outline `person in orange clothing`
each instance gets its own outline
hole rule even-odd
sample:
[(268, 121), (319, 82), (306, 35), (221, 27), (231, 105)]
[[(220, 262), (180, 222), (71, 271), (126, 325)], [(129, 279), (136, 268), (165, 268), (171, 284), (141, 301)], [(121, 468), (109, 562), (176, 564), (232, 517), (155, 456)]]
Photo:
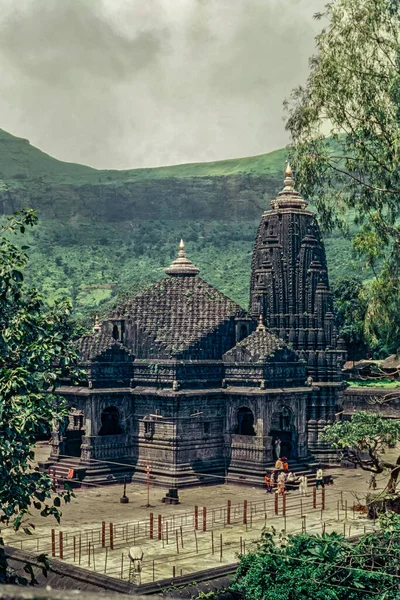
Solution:
[(270, 477), (268, 473), (267, 472), (264, 478), (267, 490), (267, 493), (271, 493), (272, 491), (271, 477)]
[(288, 462), (286, 457), (282, 457), (282, 467), (283, 471), (288, 472), (289, 468)]
[(282, 459), (280, 458), (279, 457), (276, 461), (275, 465), (275, 469), (278, 470), (282, 469)]

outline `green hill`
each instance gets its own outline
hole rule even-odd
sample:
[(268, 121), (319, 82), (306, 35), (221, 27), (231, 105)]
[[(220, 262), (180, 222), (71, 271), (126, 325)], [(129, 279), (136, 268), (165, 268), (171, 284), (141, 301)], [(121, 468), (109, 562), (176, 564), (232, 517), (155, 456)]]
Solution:
[[(27, 141), (0, 130), (0, 212), (7, 214), (26, 206), (33, 207), (39, 212), (40, 224), (30, 236), (32, 262), (28, 276), (44, 293), (49, 300), (66, 294), (72, 298), (76, 315), (83, 317), (96, 310), (103, 311), (115, 296), (138, 289), (162, 276), (164, 268), (175, 255), (180, 237), (184, 237), (190, 258), (198, 265), (204, 278), (243, 305), (247, 306), (251, 251), (260, 216), (270, 200), (282, 186), (285, 153), (283, 149), (259, 156), (207, 163), (198, 163), (148, 169), (122, 170), (99, 170), (81, 165), (59, 161), (35, 148)], [(360, 265), (351, 255), (350, 242), (337, 235), (325, 238), (331, 278), (359, 273)]]

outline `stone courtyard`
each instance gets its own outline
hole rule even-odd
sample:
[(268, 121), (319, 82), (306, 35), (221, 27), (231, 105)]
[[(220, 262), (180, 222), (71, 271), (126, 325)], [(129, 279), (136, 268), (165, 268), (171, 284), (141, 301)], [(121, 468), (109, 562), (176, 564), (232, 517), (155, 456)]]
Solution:
[[(127, 485), (128, 504), (119, 503), (123, 493), (123, 485), (98, 486), (76, 490), (71, 503), (64, 506), (60, 526), (54, 520), (35, 514), (29, 519), (36, 527), (33, 537), (3, 529), (5, 543), (36, 552), (44, 552), (81, 567), (125, 579), (133, 578), (129, 568), (128, 551), (133, 546), (141, 546), (144, 555), (141, 583), (194, 572), (214, 566), (236, 562), (238, 553), (247, 552), (259, 537), (264, 526), (272, 526), (279, 531), (285, 530), (290, 533), (305, 531), (316, 533), (337, 531), (351, 537), (374, 527), (374, 523), (363, 514), (352, 509), (354, 504), (365, 504), (365, 496), (368, 490), (369, 474), (360, 470), (348, 469), (330, 469), (327, 473), (332, 474), (334, 485), (325, 487), (325, 506), (323, 510), (321, 489), (317, 491), (314, 504), (313, 488), (309, 487), (307, 498), (301, 498), (297, 489), (287, 494), (285, 512), (281, 496), (276, 507), (275, 494), (267, 494), (262, 486), (254, 487), (230, 483), (185, 489), (180, 492), (180, 504), (175, 506), (162, 503), (163, 488), (150, 486), (150, 507), (146, 508), (147, 498), (147, 486), (136, 482)], [(50, 452), (47, 443), (40, 442), (37, 448), (37, 461)], [(380, 490), (386, 482), (385, 478), (376, 480)], [(195, 514), (197, 505), (198, 511), (197, 520)], [(52, 529), (54, 546), (52, 550)]]

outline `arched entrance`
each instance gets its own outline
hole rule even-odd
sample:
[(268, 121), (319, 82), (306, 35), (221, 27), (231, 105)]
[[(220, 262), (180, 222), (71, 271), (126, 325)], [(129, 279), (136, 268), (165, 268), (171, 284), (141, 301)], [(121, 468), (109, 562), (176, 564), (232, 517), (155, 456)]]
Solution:
[(289, 459), (297, 457), (297, 452), (296, 433), (294, 423), (294, 415), (290, 408), (283, 406), (280, 411), (274, 412), (272, 416), (270, 435), (272, 439), (274, 458), (280, 458), (285, 457)]
[(122, 433), (122, 429), (119, 422), (120, 417), (119, 412), (117, 408), (113, 406), (106, 408), (101, 415), (101, 427), (99, 431), (99, 436), (106, 435), (117, 435)]
[(246, 407), (240, 407), (237, 412), (237, 422), (235, 430), (235, 434), (242, 435), (255, 436), (256, 434), (254, 427), (254, 417), (253, 413), (250, 408)]

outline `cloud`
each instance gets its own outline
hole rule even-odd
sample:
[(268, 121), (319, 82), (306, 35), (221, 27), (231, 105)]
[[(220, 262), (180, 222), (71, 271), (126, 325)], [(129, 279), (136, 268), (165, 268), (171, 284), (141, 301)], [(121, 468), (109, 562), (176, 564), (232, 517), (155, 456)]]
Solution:
[(314, 37), (321, 25), (312, 20), (313, 13), (322, 8), (325, 0), (17, 0), (0, 0), (0, 126), (14, 134), (30, 139), (31, 143), (60, 159), (88, 164), (101, 168), (127, 168), (212, 160), (263, 153), (283, 146), (287, 141), (283, 121), (282, 101), (294, 86), (305, 81), (308, 71), (308, 59), (314, 48)]

